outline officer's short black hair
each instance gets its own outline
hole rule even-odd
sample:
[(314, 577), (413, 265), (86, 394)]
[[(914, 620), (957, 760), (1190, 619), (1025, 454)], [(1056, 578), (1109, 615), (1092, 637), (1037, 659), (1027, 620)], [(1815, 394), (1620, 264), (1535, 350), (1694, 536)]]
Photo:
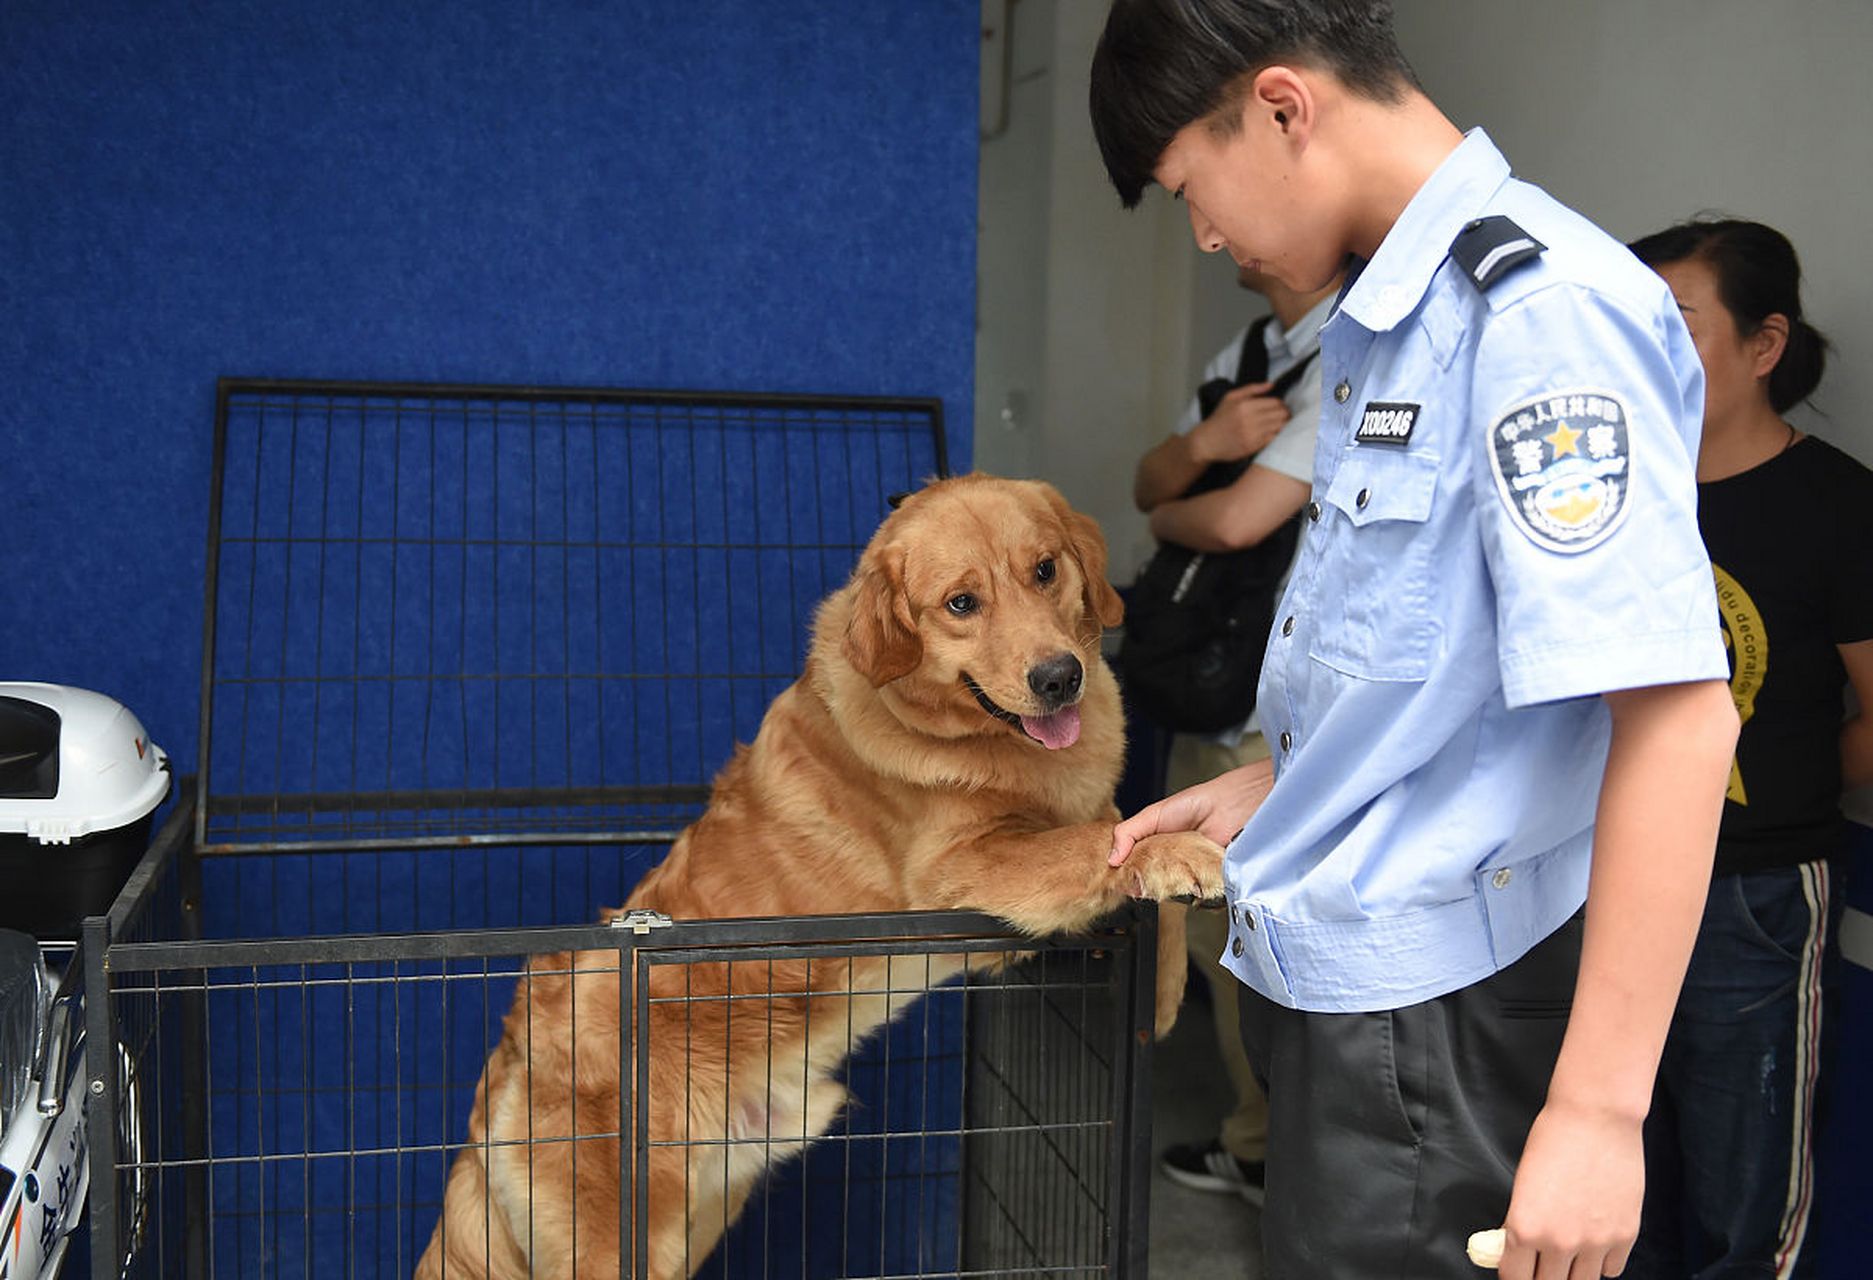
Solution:
[(1238, 102), (1248, 76), (1273, 63), (1288, 61), (1332, 72), (1354, 93), (1390, 104), (1419, 83), (1395, 41), (1390, 0), (1115, 0), (1092, 62), (1090, 101), (1093, 128), (1109, 175), (1127, 209), (1136, 205), (1176, 132)]

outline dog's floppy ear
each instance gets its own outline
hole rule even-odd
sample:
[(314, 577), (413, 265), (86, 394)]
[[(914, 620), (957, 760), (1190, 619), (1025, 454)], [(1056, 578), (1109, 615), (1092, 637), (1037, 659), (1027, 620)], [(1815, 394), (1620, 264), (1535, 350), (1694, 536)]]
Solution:
[(847, 661), (876, 688), (912, 672), (922, 661), (922, 646), (904, 589), (904, 556), (900, 549), (886, 547), (867, 551), (855, 576), (857, 587), (842, 646)]
[(1066, 531), (1068, 547), (1081, 567), (1084, 584), (1084, 604), (1086, 616), (1097, 619), (1103, 628), (1117, 627), (1123, 620), (1124, 608), (1122, 599), (1107, 580), (1108, 548), (1100, 528), (1092, 518), (1072, 508), (1058, 491), (1050, 485), (1040, 482), (1040, 487)]

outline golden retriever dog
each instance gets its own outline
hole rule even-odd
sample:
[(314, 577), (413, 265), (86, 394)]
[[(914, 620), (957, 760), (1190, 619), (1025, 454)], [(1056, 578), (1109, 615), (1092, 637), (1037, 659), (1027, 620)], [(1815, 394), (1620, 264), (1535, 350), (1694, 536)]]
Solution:
[[(1124, 739), (1119, 691), (1099, 652), (1102, 629), (1120, 622), (1123, 604), (1105, 579), (1107, 551), (1098, 527), (1046, 484), (972, 475), (935, 482), (907, 498), (877, 530), (850, 581), (819, 606), (804, 673), (770, 705), (753, 744), (739, 749), (715, 781), (709, 805), (619, 910), (650, 909), (681, 920), (961, 909), (991, 913), (1033, 936), (1083, 930), (1133, 897), (1219, 899), (1222, 850), (1194, 832), (1145, 839), (1120, 870), (1107, 867)], [(891, 957), (654, 965), (648, 1039), (648, 1259), (655, 1280), (678, 1280), (701, 1267), (769, 1165), (829, 1130), (847, 1100), (837, 1074), (855, 1044), (914, 1000), (912, 992), (996, 956), (914, 958), (917, 980), (891, 982)], [(630, 1248), (635, 1158), (620, 1159), (619, 1123), (636, 1076), (631, 1019), (621, 1029), (618, 951), (538, 956), (523, 979), (477, 1090), (468, 1139), (449, 1172), (439, 1225), (415, 1273), (420, 1279), (615, 1277)], [(1182, 912), (1165, 911), (1159, 944), (1159, 1032), (1174, 1018), (1185, 975)]]

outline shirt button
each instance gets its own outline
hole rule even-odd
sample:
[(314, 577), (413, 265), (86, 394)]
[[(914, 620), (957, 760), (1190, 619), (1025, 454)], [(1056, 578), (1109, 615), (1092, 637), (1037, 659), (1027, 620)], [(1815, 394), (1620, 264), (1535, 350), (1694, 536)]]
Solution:
[(1281, 634), (1285, 637), (1290, 636), (1294, 630), (1295, 620), (1294, 616), (1289, 616), (1284, 620), (1281, 630)]
[(1229, 917), (1232, 923), (1240, 923), (1239, 909), (1235, 904), (1231, 904), (1228, 909), (1229, 913)]
[(1371, 493), (1369, 489), (1361, 489), (1356, 496), (1356, 507), (1363, 510), (1369, 504)]
[(1280, 735), (1279, 741), (1282, 749), (1285, 752), (1290, 750), (1292, 745), (1292, 737), (1291, 733), (1287, 731), (1283, 731)]
[(1243, 913), (1243, 925), (1250, 931), (1256, 930), (1256, 921), (1251, 911), (1245, 910)]
[(1350, 397), (1351, 391), (1349, 381), (1343, 380), (1334, 387), (1333, 394), (1336, 403), (1344, 404)]
[(1240, 937), (1232, 938), (1230, 949), (1232, 957), (1240, 957), (1244, 951), (1244, 943)]
[(1506, 888), (1512, 880), (1512, 871), (1508, 868), (1502, 868), (1497, 871), (1492, 878), (1493, 887), (1499, 890)]
[(1322, 510), (1319, 502), (1309, 502), (1308, 511), (1309, 522), (1316, 523), (1321, 519)]

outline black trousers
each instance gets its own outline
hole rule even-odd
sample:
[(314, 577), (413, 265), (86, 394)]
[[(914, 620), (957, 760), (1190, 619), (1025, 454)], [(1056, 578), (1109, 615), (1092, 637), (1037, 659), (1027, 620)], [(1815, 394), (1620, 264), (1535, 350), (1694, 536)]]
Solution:
[(1521, 1147), (1543, 1102), (1565, 1030), (1579, 964), (1582, 921), (1578, 915), (1510, 967), (1470, 987), (1404, 1009), (1364, 1014), (1307, 1013), (1278, 1006), (1246, 987), (1241, 988), (1241, 1029), (1247, 1053), (1269, 1094), (1270, 1124), (1262, 1230), (1267, 1280), (1470, 1280), (1482, 1275), (1464, 1254), (1469, 1234), (1502, 1224)]

